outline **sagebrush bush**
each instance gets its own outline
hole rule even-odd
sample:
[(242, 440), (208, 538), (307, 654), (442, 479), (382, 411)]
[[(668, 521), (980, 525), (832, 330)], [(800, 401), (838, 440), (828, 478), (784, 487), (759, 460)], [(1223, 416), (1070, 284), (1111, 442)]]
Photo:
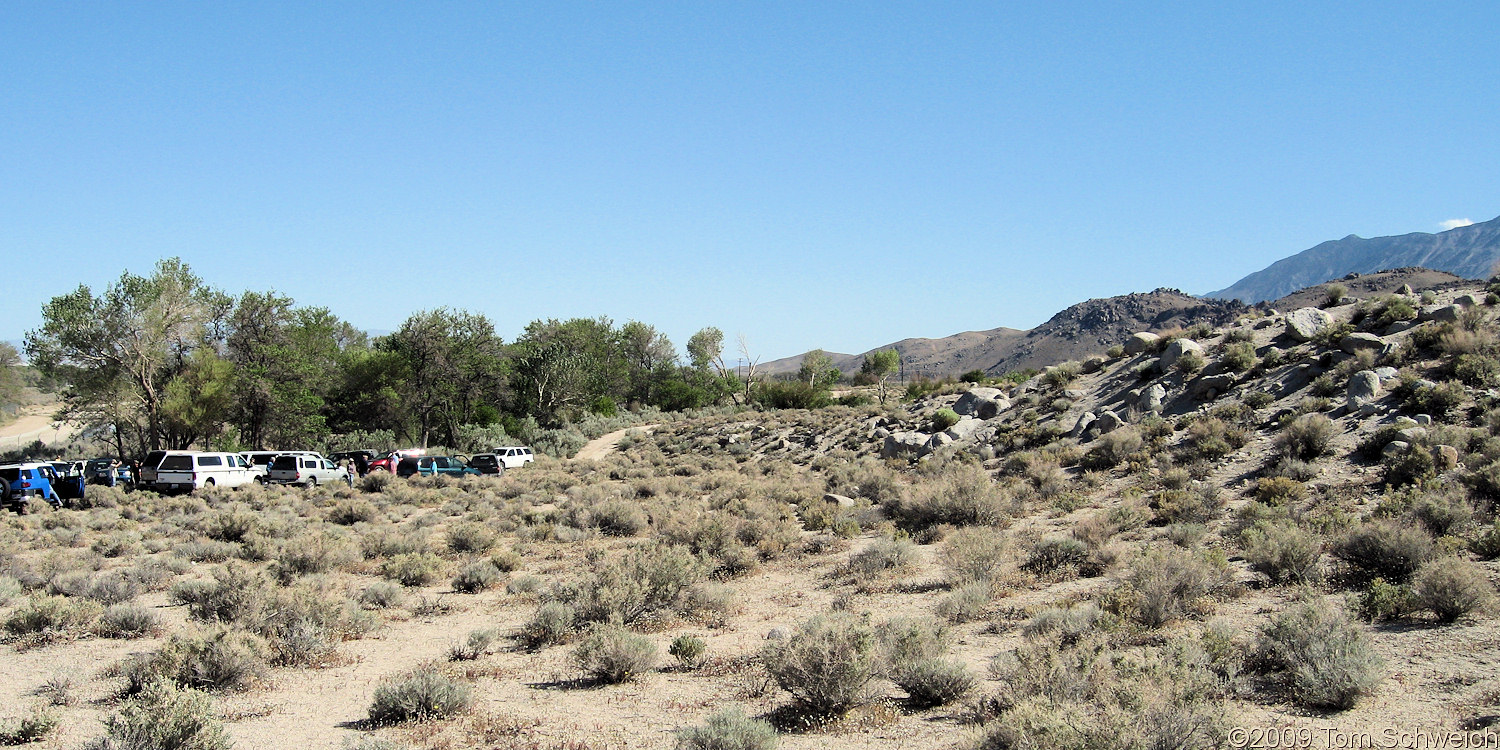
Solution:
[(1094, 603), (1083, 603), (1065, 607), (1050, 607), (1040, 610), (1030, 618), (1022, 628), (1023, 635), (1028, 638), (1055, 638), (1062, 644), (1070, 646), (1075, 644), (1086, 635), (1094, 630), (1104, 616), (1104, 612)]
[(944, 539), (939, 549), (937, 557), (951, 583), (958, 585), (991, 580), (999, 574), (1003, 563), (1007, 560), (1008, 538), (1004, 532), (990, 527), (970, 527), (957, 530)]
[(214, 569), (212, 580), (183, 580), (171, 588), (170, 597), (176, 603), (187, 605), (191, 617), (200, 621), (232, 623), (252, 620), (258, 616), (264, 606), (268, 583), (260, 572), (241, 564), (232, 564)]
[(747, 717), (740, 708), (735, 707), (723, 710), (710, 716), (703, 725), (679, 729), (676, 733), (678, 750), (772, 750), (778, 743), (779, 735), (771, 725), (763, 721)]
[(953, 590), (943, 597), (935, 607), (935, 613), (953, 623), (962, 623), (984, 619), (996, 588), (989, 580), (976, 580), (964, 584)]
[(707, 570), (686, 548), (674, 545), (646, 544), (632, 549), (615, 559), (601, 562), (579, 586), (576, 599), (572, 601), (581, 620), (591, 622), (614, 622), (631, 624), (650, 614), (676, 607), (689, 587), (705, 578)]
[(59, 726), (59, 718), (53, 713), (44, 709), (34, 711), (30, 714), (19, 719), (15, 725), (0, 725), (0, 746), (9, 746), (36, 743), (42, 741)]
[(472, 522), (456, 524), (447, 531), (447, 542), (450, 550), (457, 553), (476, 553), (488, 551), (494, 544), (497, 538), (495, 531), (484, 524)]
[(563, 643), (571, 639), (576, 632), (577, 614), (572, 606), (559, 602), (546, 602), (539, 607), (531, 619), (522, 626), (520, 641), (529, 648), (535, 649), (554, 644)]
[(426, 666), (405, 674), (389, 678), (377, 688), (368, 712), (370, 722), (376, 726), (416, 720), (440, 719), (466, 712), (472, 704), (472, 690), (466, 683), (445, 675), (434, 667)]
[(100, 618), (97, 628), (100, 635), (107, 638), (133, 639), (153, 635), (161, 631), (162, 627), (160, 619), (150, 608), (134, 604), (116, 604), (106, 609)]
[(1261, 631), (1257, 649), (1265, 662), (1282, 673), (1294, 700), (1305, 706), (1341, 710), (1350, 708), (1363, 696), (1371, 693), (1382, 678), (1383, 661), (1373, 650), (1363, 632), (1339, 612), (1325, 604), (1301, 603), (1283, 612)]
[(1145, 443), (1140, 431), (1134, 425), (1119, 428), (1099, 437), (1084, 459), (1084, 466), (1093, 469), (1111, 469), (1127, 461), (1144, 447)]
[(49, 640), (76, 637), (88, 631), (93, 625), (103, 608), (96, 602), (85, 600), (77, 600), (62, 596), (32, 597), (16, 608), (5, 621), (4, 628), (9, 634)]
[(384, 609), (400, 605), (404, 597), (404, 590), (400, 585), (389, 581), (377, 581), (370, 584), (360, 591), (357, 598), (360, 605), (370, 609)]
[(876, 540), (865, 549), (851, 556), (848, 565), (850, 571), (857, 579), (868, 580), (890, 573), (899, 574), (911, 568), (917, 559), (916, 547), (911, 541), (904, 539), (895, 540), (882, 538)]
[(589, 631), (579, 643), (572, 655), (575, 664), (594, 679), (607, 684), (614, 684), (627, 681), (654, 667), (657, 657), (657, 647), (647, 638), (616, 625), (597, 625)]
[(701, 638), (691, 635), (680, 635), (673, 639), (668, 650), (668, 654), (674, 657), (682, 668), (691, 670), (701, 667), (707, 650), (707, 645)]
[(119, 711), (105, 720), (106, 734), (84, 746), (89, 750), (229, 750), (233, 744), (216, 716), (211, 699), (205, 694), (193, 689), (181, 688), (169, 682), (158, 681), (142, 688), (138, 694), (123, 703)]
[(974, 675), (962, 663), (936, 658), (927, 658), (904, 663), (894, 667), (891, 676), (892, 681), (908, 694), (909, 700), (914, 707), (925, 708), (947, 704), (962, 697), (972, 690), (976, 682)]
[(1440, 622), (1449, 623), (1474, 612), (1486, 610), (1494, 606), (1494, 589), (1482, 567), (1457, 558), (1445, 557), (1428, 562), (1419, 569), (1412, 581), (1411, 590), (1420, 606), (1433, 612)]
[(1286, 424), (1276, 438), (1275, 447), (1282, 456), (1307, 461), (1311, 461), (1329, 453), (1338, 428), (1329, 417), (1320, 413), (1311, 413), (1300, 416)]
[(1240, 536), (1246, 559), (1256, 569), (1266, 574), (1275, 582), (1311, 582), (1319, 577), (1319, 564), (1323, 545), (1321, 537), (1288, 521), (1270, 523), (1257, 523)]
[(1372, 622), (1378, 622), (1404, 619), (1419, 609), (1420, 605), (1407, 584), (1391, 584), (1380, 578), (1375, 578), (1369, 585), (1353, 602), (1359, 617)]
[(1206, 614), (1213, 605), (1212, 595), (1224, 585), (1224, 571), (1197, 554), (1174, 549), (1164, 549), (1151, 552), (1136, 562), (1126, 580), (1129, 595), (1126, 599), (1128, 614), (1139, 623), (1148, 627), (1159, 627), (1173, 620)]
[(126, 683), (122, 692), (129, 695), (140, 693), (156, 681), (167, 680), (184, 687), (221, 691), (236, 691), (248, 689), (262, 680), (268, 672), (267, 654), (269, 649), (263, 639), (243, 631), (222, 629), (204, 632), (191, 631), (176, 633), (157, 651), (130, 657), (117, 668)]
[(938, 470), (937, 476), (915, 484), (900, 498), (890, 503), (886, 510), (890, 517), (897, 525), (918, 532), (938, 524), (1003, 526), (1011, 518), (1011, 500), (980, 466), (967, 463), (952, 463)]
[(780, 686), (789, 692), (801, 707), (816, 714), (840, 714), (867, 700), (866, 688), (877, 672), (878, 657), (873, 630), (859, 618), (851, 614), (835, 612), (804, 621), (789, 639), (771, 642), (762, 653), (762, 659), (768, 671)]
[(1085, 543), (1071, 536), (1053, 535), (1040, 540), (1032, 549), (1023, 565), (1025, 569), (1040, 575), (1054, 574), (1065, 570), (1075, 572), (1087, 560), (1089, 549)]
[(503, 579), (504, 575), (490, 560), (479, 560), (464, 565), (452, 580), (452, 586), (455, 591), (462, 593), (477, 593), (488, 589), (496, 585)]
[(382, 575), (409, 587), (425, 586), (437, 580), (446, 566), (443, 559), (429, 553), (409, 553), (395, 556), (385, 561), (382, 567)]
[(1381, 520), (1365, 523), (1351, 531), (1333, 545), (1332, 553), (1347, 565), (1349, 577), (1358, 584), (1379, 578), (1395, 583), (1404, 583), (1410, 580), (1420, 566), (1433, 556), (1435, 546), (1431, 537), (1421, 529), (1392, 520)]
[(959, 422), (961, 418), (956, 412), (948, 408), (943, 408), (934, 412), (931, 418), (931, 427), (933, 432), (943, 432)]
[(486, 653), (496, 638), (496, 633), (491, 630), (477, 630), (471, 632), (462, 640), (450, 644), (447, 654), (450, 661), (470, 661), (478, 659)]
[(1302, 502), (1307, 496), (1307, 487), (1300, 481), (1283, 476), (1261, 477), (1257, 480), (1254, 491), (1255, 497), (1258, 501), (1274, 507), (1282, 507)]

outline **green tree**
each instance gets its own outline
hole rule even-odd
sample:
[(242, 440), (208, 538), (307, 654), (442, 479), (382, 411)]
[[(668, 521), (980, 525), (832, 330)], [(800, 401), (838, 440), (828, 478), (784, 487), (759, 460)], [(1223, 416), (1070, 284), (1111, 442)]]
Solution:
[(504, 347), (490, 320), (485, 315), (439, 308), (414, 314), (395, 332), (377, 342), (378, 347), (395, 355), (401, 365), (401, 378), (394, 386), (403, 408), (409, 411), (423, 446), (428, 446), (435, 431), (440, 431), (445, 444), (456, 443), (460, 425), (473, 422), (478, 414), (493, 415), (505, 380)]
[(221, 434), (234, 404), (234, 374), (232, 364), (218, 355), (212, 348), (204, 347), (196, 350), (190, 355), (183, 369), (167, 384), (161, 410), (169, 444), (186, 447), (201, 439), (205, 449), (211, 447), (210, 441)]
[(18, 351), (12, 346), (5, 342), (0, 342), (0, 409), (7, 413), (19, 405), (22, 399), (24, 381), (20, 373), (21, 364)]
[(804, 355), (796, 378), (815, 390), (828, 390), (839, 381), (842, 375), (830, 356), (821, 349), (814, 349)]
[(653, 326), (636, 321), (629, 321), (620, 329), (619, 338), (621, 350), (627, 369), (628, 386), (626, 396), (628, 401), (649, 404), (658, 404), (657, 396), (663, 382), (675, 374), (677, 359), (676, 351), (669, 338)]
[(178, 257), (159, 261), (149, 278), (125, 273), (99, 296), (82, 284), (73, 292), (53, 298), (43, 308), (43, 325), (25, 334), (27, 355), (38, 369), (64, 386), (61, 418), (81, 420), (87, 426), (112, 428), (116, 435), (132, 435), (142, 451), (182, 445), (171, 441), (161, 412), (168, 384), (185, 366), (189, 354), (217, 338), (230, 302), (227, 297), (205, 285)]
[(271, 293), (248, 292), (243, 294), (230, 318), (227, 345), (229, 359), (236, 365), (237, 397), (233, 417), (245, 441), (252, 447), (310, 445), (326, 434), (325, 398), (337, 384), (342, 350), (349, 341), (361, 341), (364, 336), (322, 307), (297, 308), (290, 298)]
[(890, 376), (899, 370), (900, 363), (900, 354), (895, 348), (885, 350), (878, 350), (865, 355), (861, 367), (861, 372), (874, 378), (877, 384), (880, 401), (884, 404), (887, 394), (887, 382)]
[(513, 387), (521, 413), (534, 417), (543, 424), (555, 425), (579, 415), (596, 404), (624, 399), (629, 379), (629, 366), (623, 352), (620, 334), (607, 317), (536, 321), (530, 323), (512, 349)]

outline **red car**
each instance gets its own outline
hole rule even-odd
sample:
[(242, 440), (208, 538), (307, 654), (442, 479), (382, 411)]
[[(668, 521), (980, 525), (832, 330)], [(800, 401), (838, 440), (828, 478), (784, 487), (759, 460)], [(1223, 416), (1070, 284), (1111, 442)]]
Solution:
[(368, 470), (370, 473), (381, 472), (395, 472), (401, 459), (404, 458), (425, 455), (425, 448), (412, 448), (410, 449), (400, 449), (391, 451), (370, 462)]

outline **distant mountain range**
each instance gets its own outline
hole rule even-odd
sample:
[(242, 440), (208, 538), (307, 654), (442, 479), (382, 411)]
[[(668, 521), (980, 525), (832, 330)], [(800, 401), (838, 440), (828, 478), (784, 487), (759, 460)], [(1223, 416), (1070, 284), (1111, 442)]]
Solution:
[[(877, 350), (895, 348), (901, 353), (906, 375), (954, 376), (975, 369), (994, 375), (1029, 368), (1039, 368), (1065, 361), (1099, 354), (1138, 331), (1156, 331), (1188, 327), (1201, 322), (1222, 326), (1245, 312), (1247, 306), (1234, 301), (1197, 298), (1174, 289), (1158, 289), (1152, 292), (1091, 300), (1071, 306), (1030, 331), (1005, 328), (966, 332), (940, 339), (912, 338), (881, 346)], [(829, 353), (836, 367), (847, 374), (858, 371), (865, 353), (854, 355)], [(804, 357), (800, 355), (763, 364), (765, 371), (772, 374), (796, 371)]]
[(1500, 261), (1500, 217), (1492, 220), (1434, 234), (1420, 233), (1366, 239), (1351, 235), (1339, 240), (1328, 241), (1277, 262), (1245, 277), (1229, 287), (1204, 295), (1216, 299), (1236, 299), (1250, 304), (1279, 298), (1301, 289), (1337, 279), (1351, 273), (1367, 274), (1387, 269), (1417, 267), (1449, 272), (1463, 278), (1487, 279)]

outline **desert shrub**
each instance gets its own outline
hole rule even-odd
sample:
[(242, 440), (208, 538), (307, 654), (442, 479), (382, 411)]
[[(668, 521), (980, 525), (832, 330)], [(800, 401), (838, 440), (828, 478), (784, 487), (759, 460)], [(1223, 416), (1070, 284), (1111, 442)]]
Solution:
[(1338, 306), (1348, 293), (1348, 289), (1345, 285), (1336, 283), (1325, 286), (1325, 294), (1324, 307)]
[(1333, 554), (1347, 565), (1349, 576), (1353, 581), (1363, 583), (1379, 577), (1394, 583), (1406, 583), (1422, 564), (1434, 555), (1433, 539), (1424, 531), (1406, 524), (1388, 520), (1365, 523), (1349, 532), (1332, 547)]
[(597, 625), (588, 632), (575, 649), (572, 655), (575, 664), (594, 679), (607, 684), (614, 684), (631, 680), (637, 675), (652, 668), (657, 660), (657, 648), (649, 639), (616, 625)]
[(901, 486), (897, 473), (872, 459), (867, 458), (852, 462), (842, 462), (830, 468), (827, 478), (828, 491), (852, 497), (867, 499), (874, 503), (885, 503), (899, 497)]
[(707, 649), (707, 645), (701, 638), (691, 635), (681, 635), (674, 638), (669, 647), (668, 654), (674, 657), (683, 669), (696, 669), (702, 665)]
[(1500, 519), (1497, 519), (1494, 523), (1473, 539), (1470, 543), (1470, 550), (1483, 559), (1488, 560), (1500, 557)]
[(144, 637), (158, 633), (162, 628), (160, 618), (149, 608), (138, 605), (121, 603), (108, 607), (101, 616), (97, 628), (99, 635), (108, 638), (130, 639)]
[(1094, 630), (1104, 616), (1103, 610), (1090, 602), (1066, 607), (1051, 607), (1040, 610), (1030, 618), (1022, 628), (1023, 635), (1028, 638), (1055, 638), (1062, 644), (1070, 646), (1075, 644), (1086, 635)]
[(13, 599), (21, 594), (25, 590), (20, 582), (14, 577), (7, 575), (0, 575), (0, 606), (6, 605)]
[(247, 622), (258, 616), (264, 605), (268, 583), (260, 573), (242, 565), (233, 564), (214, 569), (212, 581), (194, 580), (182, 581), (172, 587), (170, 597), (175, 603), (187, 605), (190, 617), (205, 622)]
[(1403, 403), (1403, 409), (1411, 413), (1426, 413), (1439, 420), (1445, 418), (1464, 401), (1465, 395), (1463, 386), (1455, 381), (1445, 381), (1440, 383), (1419, 385), (1412, 390)]
[(470, 522), (458, 524), (450, 528), (447, 533), (447, 541), (449, 549), (456, 553), (478, 553), (486, 551), (494, 545), (497, 536), (494, 530), (483, 524)]
[(943, 540), (937, 556), (951, 583), (960, 584), (989, 580), (996, 576), (1007, 558), (1008, 538), (1001, 530), (985, 527), (971, 527), (957, 530)]
[(1454, 491), (1450, 487), (1443, 491), (1427, 492), (1413, 500), (1407, 512), (1410, 518), (1416, 521), (1434, 536), (1444, 536), (1463, 528), (1473, 519), (1474, 509), (1462, 494)]
[(1217, 487), (1210, 485), (1204, 485), (1196, 488), (1180, 490), (1163, 490), (1152, 495), (1151, 504), (1158, 524), (1202, 524), (1212, 520), (1223, 506), (1224, 500)]
[(1247, 561), (1256, 569), (1268, 575), (1275, 582), (1307, 582), (1318, 578), (1318, 565), (1322, 550), (1322, 540), (1317, 534), (1303, 529), (1290, 522), (1257, 524), (1242, 534), (1242, 543)]
[(1082, 373), (1082, 364), (1076, 361), (1066, 361), (1048, 368), (1042, 373), (1042, 381), (1048, 385), (1057, 388), (1062, 388), (1068, 385)]
[(1450, 623), (1470, 613), (1490, 608), (1494, 601), (1494, 591), (1482, 567), (1450, 556), (1428, 562), (1420, 568), (1413, 579), (1411, 586), (1412, 592), (1420, 606), (1433, 612), (1440, 622)]
[(442, 559), (429, 553), (408, 553), (395, 556), (385, 561), (382, 567), (382, 575), (407, 587), (425, 586), (437, 580), (445, 566)]
[(283, 584), (290, 583), (296, 576), (324, 573), (344, 566), (355, 561), (358, 555), (350, 546), (324, 534), (313, 533), (302, 535), (283, 545), (276, 553), (272, 571)]
[(123, 571), (110, 571), (97, 574), (90, 578), (85, 588), (79, 593), (84, 597), (106, 605), (122, 603), (133, 599), (140, 594), (141, 588), (135, 579)]
[[(333, 523), (341, 525), (350, 525), (363, 522), (367, 523), (375, 520), (378, 516), (378, 512), (375, 506), (367, 500), (360, 498), (338, 500), (329, 512), (328, 520)], [(380, 484), (382, 480), (376, 480), (375, 477), (383, 477), (386, 484), (391, 480), (391, 475), (387, 473), (367, 475), (360, 484), (368, 491), (380, 491), (369, 489), (370, 484)], [(380, 489), (384, 488), (383, 484)]]
[(92, 627), (102, 608), (98, 603), (86, 600), (78, 600), (60, 596), (32, 597), (14, 610), (5, 621), (4, 628), (9, 634), (36, 638), (44, 641), (81, 635)]
[(572, 638), (576, 631), (577, 613), (573, 607), (560, 602), (546, 602), (539, 607), (531, 619), (522, 626), (520, 641), (529, 648), (535, 649), (554, 644), (563, 643)]
[(935, 613), (951, 622), (956, 623), (976, 621), (984, 617), (994, 594), (993, 584), (987, 580), (975, 580), (964, 584), (953, 590), (942, 598), (935, 607)]
[(1206, 358), (1201, 354), (1195, 351), (1188, 351), (1179, 356), (1173, 366), (1175, 369), (1186, 374), (1192, 374), (1201, 371), (1207, 364)]
[(1313, 413), (1300, 416), (1285, 425), (1277, 436), (1275, 444), (1278, 453), (1286, 457), (1307, 461), (1313, 460), (1327, 454), (1331, 447), (1331, 442), (1337, 431), (1337, 427), (1325, 414)]
[(771, 675), (782, 688), (788, 691), (802, 708), (816, 714), (840, 714), (866, 700), (866, 687), (875, 676), (879, 664), (873, 630), (858, 617), (845, 613), (831, 613), (804, 621), (789, 639), (770, 643), (762, 653), (762, 660)]
[(1429, 451), (1418, 445), (1404, 452), (1391, 456), (1387, 456), (1382, 459), (1383, 469), (1383, 482), (1390, 487), (1401, 487), (1406, 485), (1422, 483), (1436, 475), (1436, 462)]
[(888, 514), (897, 525), (910, 530), (918, 531), (940, 524), (963, 526), (979, 525), (1000, 526), (1009, 521), (1009, 498), (981, 467), (966, 463), (953, 463), (941, 469), (935, 478), (912, 485), (904, 495), (886, 506)]
[(892, 681), (907, 693), (914, 707), (923, 708), (945, 705), (967, 694), (975, 686), (975, 678), (964, 664), (952, 661), (934, 658), (928, 658), (901, 665), (892, 672)]
[(370, 609), (385, 609), (399, 605), (404, 597), (404, 590), (400, 585), (387, 581), (377, 581), (370, 584), (360, 591), (357, 598), (360, 605)]
[(506, 593), (514, 595), (525, 594), (533, 594), (540, 590), (543, 581), (540, 577), (528, 575), (524, 575), (511, 579), (506, 586)]
[(257, 517), (247, 512), (232, 510), (220, 510), (207, 515), (200, 523), (200, 531), (211, 539), (226, 542), (241, 542), (247, 536), (260, 530)]
[(1089, 550), (1084, 542), (1071, 536), (1054, 535), (1044, 538), (1034, 546), (1023, 565), (1025, 569), (1040, 575), (1052, 574), (1065, 569), (1075, 571), (1087, 559)]
[(524, 562), (521, 555), (513, 549), (503, 549), (490, 555), (490, 562), (498, 569), (503, 572), (513, 572), (521, 568)]
[(1356, 598), (1353, 603), (1358, 614), (1362, 618), (1372, 622), (1404, 619), (1421, 607), (1408, 584), (1391, 584), (1380, 578), (1375, 578), (1369, 585), (1366, 590)]
[(687, 589), (707, 576), (705, 568), (686, 548), (673, 545), (650, 544), (636, 547), (612, 561), (602, 562), (580, 585), (573, 603), (582, 621), (631, 624), (650, 614), (676, 606)]
[(1200, 616), (1211, 610), (1213, 602), (1212, 596), (1224, 584), (1224, 572), (1198, 554), (1173, 549), (1154, 551), (1137, 561), (1126, 580), (1129, 594), (1124, 600), (1124, 612), (1142, 625), (1155, 628), (1177, 619)]
[(848, 566), (854, 576), (862, 580), (869, 580), (890, 572), (898, 574), (909, 569), (917, 559), (915, 544), (905, 539), (895, 540), (882, 538), (876, 540), (865, 549), (851, 556)]
[(370, 722), (376, 726), (416, 720), (440, 719), (466, 712), (472, 704), (471, 688), (466, 684), (443, 674), (434, 667), (427, 666), (403, 675), (388, 679), (377, 688), (368, 712)]
[(1140, 432), (1133, 425), (1119, 428), (1101, 436), (1087, 454), (1083, 462), (1085, 467), (1093, 469), (1111, 469), (1123, 463), (1143, 448), (1145, 442)]
[(944, 408), (936, 410), (931, 417), (931, 428), (933, 432), (941, 432), (948, 429), (960, 421), (960, 416), (951, 409)]
[(1273, 507), (1283, 507), (1301, 502), (1307, 498), (1307, 488), (1302, 482), (1282, 476), (1258, 478), (1254, 491), (1255, 498), (1259, 501)]
[(1451, 369), (1453, 376), (1463, 383), (1478, 388), (1488, 388), (1500, 381), (1500, 362), (1493, 357), (1474, 353), (1466, 353), (1458, 356), (1452, 363)]
[(1343, 710), (1351, 707), (1363, 696), (1372, 692), (1381, 679), (1383, 661), (1373, 651), (1364, 633), (1337, 611), (1325, 604), (1300, 603), (1281, 613), (1260, 634), (1257, 647), (1265, 663), (1282, 673), (1294, 700), (1305, 706)]
[(245, 690), (262, 680), (268, 671), (266, 643), (258, 637), (243, 631), (220, 628), (209, 632), (187, 632), (174, 634), (158, 651), (129, 657), (118, 669), (126, 684), (123, 692), (128, 695), (140, 693), (159, 680), (168, 680), (180, 686), (219, 691)]
[(590, 509), (589, 520), (591, 525), (607, 536), (625, 537), (637, 536), (647, 529), (649, 522), (645, 512), (635, 503), (617, 500), (602, 503)]
[(395, 475), (389, 472), (381, 471), (374, 471), (362, 478), (360, 485), (361, 490), (367, 493), (383, 493), (399, 481)]
[(490, 560), (480, 560), (464, 565), (452, 581), (452, 586), (455, 591), (462, 593), (477, 593), (493, 587), (502, 580), (503, 575)]
[(471, 632), (462, 640), (450, 644), (447, 654), (449, 661), (473, 661), (484, 655), (493, 643), (497, 634), (491, 630), (477, 630)]
[(775, 729), (767, 722), (747, 717), (740, 708), (730, 708), (711, 715), (703, 725), (679, 729), (676, 733), (678, 750), (771, 750), (776, 747), (779, 737)]
[(1227, 370), (1234, 372), (1241, 372), (1246, 371), (1254, 367), (1258, 361), (1254, 346), (1247, 342), (1234, 342), (1226, 345), (1220, 360)]
[(157, 681), (145, 687), (136, 695), (123, 703), (119, 711), (105, 720), (106, 735), (87, 744), (88, 750), (228, 750), (233, 746), (231, 740), (216, 717), (212, 702), (208, 695), (192, 689), (184, 689), (165, 681)]
[(0, 747), (35, 743), (43, 740), (59, 726), (59, 719), (54, 713), (44, 710), (37, 710), (29, 715), (21, 718), (14, 726), (6, 725), (0, 726)]

